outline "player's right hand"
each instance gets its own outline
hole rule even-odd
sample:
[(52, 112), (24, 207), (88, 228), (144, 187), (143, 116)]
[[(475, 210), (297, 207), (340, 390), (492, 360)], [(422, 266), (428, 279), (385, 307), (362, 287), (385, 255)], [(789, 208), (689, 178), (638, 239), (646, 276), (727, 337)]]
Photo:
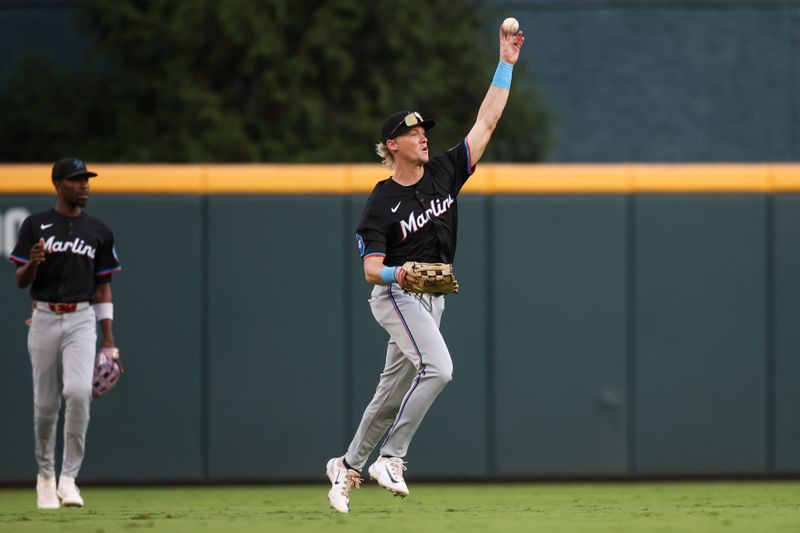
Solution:
[(523, 31), (519, 30), (515, 36), (506, 35), (501, 25), (499, 29), (500, 53), (500, 59), (512, 65), (516, 64), (518, 60), (521, 48), (526, 39), (524, 38)]
[(45, 261), (45, 244), (44, 240), (40, 238), (40, 240), (32, 247), (30, 255), (30, 262), (35, 265), (37, 265)]

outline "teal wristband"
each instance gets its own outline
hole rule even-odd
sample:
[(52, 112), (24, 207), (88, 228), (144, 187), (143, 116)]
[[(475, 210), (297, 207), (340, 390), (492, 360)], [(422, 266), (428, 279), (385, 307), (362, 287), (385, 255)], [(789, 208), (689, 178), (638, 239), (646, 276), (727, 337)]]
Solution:
[(491, 84), (504, 89), (510, 89), (513, 69), (513, 65), (500, 60)]
[(380, 277), (383, 282), (388, 285), (396, 282), (396, 276), (395, 278), (396, 271), (398, 267), (383, 267), (380, 272)]

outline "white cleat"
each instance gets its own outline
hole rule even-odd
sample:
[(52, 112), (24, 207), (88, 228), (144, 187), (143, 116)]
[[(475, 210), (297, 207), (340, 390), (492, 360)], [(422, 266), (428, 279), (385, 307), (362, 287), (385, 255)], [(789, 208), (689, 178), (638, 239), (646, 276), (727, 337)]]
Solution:
[(368, 469), (371, 479), (376, 480), (380, 486), (390, 491), (396, 496), (405, 497), (409, 495), (409, 491), (403, 477), (403, 471), (406, 470), (405, 462), (400, 457), (379, 457)]
[(350, 493), (353, 488), (359, 489), (362, 479), (356, 470), (345, 468), (342, 458), (331, 458), (326, 465), (326, 473), (332, 485), (328, 495), (330, 507), (339, 512), (344, 513), (348, 513), (349, 509), (349, 497)]
[(58, 496), (61, 500), (62, 505), (66, 507), (82, 507), (84, 504), (83, 498), (80, 496), (80, 492), (75, 483), (75, 478), (62, 475), (59, 480), (57, 492)]
[(56, 490), (56, 482), (55, 478), (48, 479), (39, 474), (37, 477), (36, 489), (37, 493), (37, 509), (58, 509), (60, 505)]

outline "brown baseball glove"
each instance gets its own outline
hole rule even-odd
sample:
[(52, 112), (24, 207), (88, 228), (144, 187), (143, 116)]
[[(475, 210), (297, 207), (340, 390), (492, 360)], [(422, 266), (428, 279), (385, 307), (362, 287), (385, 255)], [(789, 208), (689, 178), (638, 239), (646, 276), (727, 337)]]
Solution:
[(426, 293), (435, 293), (439, 294), (448, 293), (457, 293), (459, 288), (458, 282), (454, 276), (452, 264), (414, 262), (410, 261), (405, 263), (402, 267), (406, 272), (414, 277), (416, 281), (412, 282), (406, 277), (402, 286), (406, 292), (419, 294)]

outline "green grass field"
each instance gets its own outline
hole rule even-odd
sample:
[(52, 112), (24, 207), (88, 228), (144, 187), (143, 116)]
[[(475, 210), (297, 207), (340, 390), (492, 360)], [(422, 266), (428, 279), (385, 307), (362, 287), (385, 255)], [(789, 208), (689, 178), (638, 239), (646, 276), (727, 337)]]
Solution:
[(622, 483), (562, 484), (475, 484), (454, 485), (410, 484), (411, 495), (403, 500), (367, 483), (351, 497), (351, 512), (345, 516), (329, 510), (326, 496), (328, 485), (310, 486), (113, 488), (87, 487), (82, 490), (87, 506), (81, 509), (35, 510), (35, 490), (0, 489), (0, 531), (40, 533), (52, 531), (98, 533), (147, 531), (192, 532), (242, 532), (247, 531), (284, 532), (445, 532), (631, 532), (654, 531), (707, 532), (800, 532), (800, 481), (774, 482)]

